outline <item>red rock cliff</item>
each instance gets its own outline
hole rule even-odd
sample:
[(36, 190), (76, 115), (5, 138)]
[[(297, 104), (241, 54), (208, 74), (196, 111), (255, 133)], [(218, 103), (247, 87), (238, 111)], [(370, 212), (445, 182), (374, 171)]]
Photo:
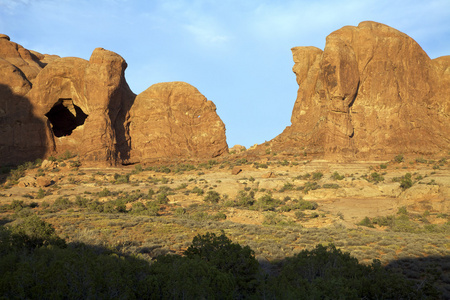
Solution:
[(272, 148), (292, 152), (303, 152), (319, 154), (326, 156), (344, 155), (351, 157), (380, 157), (390, 154), (408, 153), (432, 154), (450, 150), (450, 55), (432, 60), (412, 38), (388, 26), (373, 22), (361, 22), (358, 27), (346, 26), (332, 33), (327, 37), (324, 51), (314, 47), (296, 47), (292, 49), (295, 64), (293, 70), (297, 77), (299, 88), (291, 119), (292, 125), (272, 141)]

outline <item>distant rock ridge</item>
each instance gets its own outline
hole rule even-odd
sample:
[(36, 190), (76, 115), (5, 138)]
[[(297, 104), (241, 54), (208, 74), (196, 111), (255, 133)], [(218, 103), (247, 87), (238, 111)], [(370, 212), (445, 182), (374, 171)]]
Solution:
[[(296, 101), (292, 112), (291, 125), (269, 143), (274, 150), (295, 153), (303, 152), (328, 157), (344, 156), (354, 158), (382, 157), (390, 154), (407, 153), (414, 153), (422, 155), (433, 154), (450, 150), (450, 56), (440, 57), (432, 60), (412, 38), (388, 26), (374, 22), (369, 21), (360, 23), (357, 27), (346, 26), (330, 34), (326, 40), (326, 45), (323, 51), (315, 47), (296, 47), (292, 49), (295, 64), (293, 68), (299, 87)], [(267, 142), (265, 146), (258, 146), (259, 151), (267, 148)]]
[(120, 55), (102, 48), (95, 49), (88, 61), (80, 58), (68, 57), (61, 58), (54, 55), (44, 55), (34, 51), (30, 51), (11, 41), (8, 36), (1, 34), (0, 39), (0, 165), (14, 164), (60, 154), (68, 151), (78, 154), (80, 159), (101, 164), (123, 164), (159, 160), (169, 160), (182, 158), (197, 159), (216, 157), (228, 152), (225, 134), (225, 126), (217, 114), (215, 105), (204, 97), (197, 89), (186, 83), (178, 82), (157, 84), (137, 96), (130, 89), (125, 79), (124, 74), (127, 64)]

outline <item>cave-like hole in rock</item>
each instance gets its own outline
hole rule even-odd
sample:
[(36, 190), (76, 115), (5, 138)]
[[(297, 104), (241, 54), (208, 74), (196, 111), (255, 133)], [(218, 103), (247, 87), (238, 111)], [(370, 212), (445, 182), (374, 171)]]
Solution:
[(45, 115), (51, 123), (53, 132), (56, 137), (59, 137), (71, 135), (74, 129), (79, 126), (83, 125), (85, 121), (88, 116), (82, 111), (80, 107), (74, 105), (72, 99), (59, 99), (51, 109)]

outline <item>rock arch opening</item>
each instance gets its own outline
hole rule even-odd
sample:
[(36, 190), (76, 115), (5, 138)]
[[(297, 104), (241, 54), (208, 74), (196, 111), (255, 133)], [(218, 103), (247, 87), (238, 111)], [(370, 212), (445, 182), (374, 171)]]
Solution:
[(83, 125), (88, 115), (83, 112), (80, 107), (74, 105), (72, 99), (59, 99), (50, 110), (45, 115), (51, 123), (53, 132), (56, 137), (68, 136), (72, 134), (73, 130), (79, 126)]

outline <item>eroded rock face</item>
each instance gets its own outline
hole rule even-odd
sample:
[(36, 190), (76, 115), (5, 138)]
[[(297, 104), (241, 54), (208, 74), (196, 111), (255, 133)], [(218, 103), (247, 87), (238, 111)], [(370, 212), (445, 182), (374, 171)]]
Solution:
[(292, 125), (272, 141), (273, 148), (296, 152), (304, 151), (329, 156), (342, 155), (352, 157), (380, 157), (390, 154), (407, 153), (432, 154), (450, 150), (450, 60), (448, 56), (431, 60), (418, 44), (410, 37), (388, 26), (373, 22), (361, 22), (358, 27), (346, 26), (330, 34), (327, 38), (324, 51), (314, 47), (296, 47), (292, 49), (295, 64), (293, 70), (297, 77), (299, 88), (291, 119)]
[(123, 128), (127, 112), (133, 101), (135, 96), (129, 88), (124, 78), (126, 63), (124, 59), (115, 53), (98, 47), (93, 53), (89, 61), (78, 58), (62, 58), (49, 63), (37, 76), (31, 90), (27, 95), (34, 108), (35, 114), (46, 124), (47, 134), (50, 138), (47, 142), (51, 150), (60, 153), (67, 151), (78, 154), (84, 161), (111, 162), (128, 158), (128, 148), (129, 136)]
[[(52, 55), (44, 55), (34, 51), (30, 51), (11, 41), (7, 35), (0, 35), (0, 165), (14, 164), (63, 153), (67, 151), (78, 154), (81, 160), (107, 164), (126, 163), (155, 158), (169, 160), (180, 157), (193, 158), (214, 157), (228, 151), (225, 136), (225, 127), (215, 111), (215, 105), (209, 101), (193, 87), (185, 83), (167, 83), (154, 85), (139, 96), (133, 107), (136, 96), (130, 89), (123, 75), (127, 65), (124, 59), (116, 53), (100, 48), (95, 49), (89, 61), (79, 58), (70, 57), (62, 58)], [(130, 132), (130, 123), (133, 127), (133, 137)]]
[(190, 158), (212, 158), (228, 152), (225, 134), (225, 126), (216, 113), (216, 108), (213, 102), (207, 100), (195, 87), (183, 82), (168, 82), (153, 85), (145, 91), (138, 95), (130, 111), (130, 134), (132, 138), (131, 153), (132, 160), (139, 161), (151, 161), (157, 159), (175, 158), (179, 157)]

